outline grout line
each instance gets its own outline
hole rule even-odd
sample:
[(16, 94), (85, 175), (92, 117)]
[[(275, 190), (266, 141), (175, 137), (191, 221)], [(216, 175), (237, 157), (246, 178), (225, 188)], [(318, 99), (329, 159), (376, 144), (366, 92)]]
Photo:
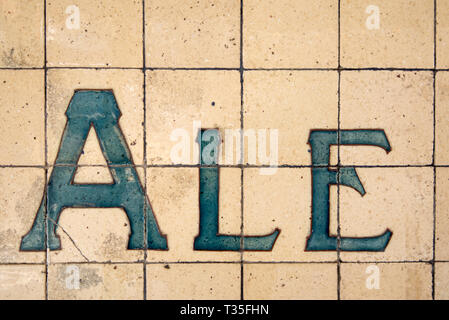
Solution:
[[(370, 67), (354, 68), (350, 68), (340, 67), (340, 70), (344, 72), (347, 71), (389, 71), (396, 72), (394, 71), (409, 72), (419, 72), (421, 71), (426, 72), (430, 72), (434, 71), (434, 68), (405, 68), (385, 67)], [(441, 69), (441, 71), (447, 71), (447, 69)]]
[(53, 70), (142, 70), (142, 67), (116, 67), (96, 66), (50, 66), (46, 69)]
[[(338, 260), (312, 261), (296, 261), (292, 260), (280, 261), (247, 261), (243, 260), (223, 261), (209, 261), (147, 261), (146, 265), (194, 264), (267, 264), (300, 264), (304, 265), (311, 264), (336, 264)], [(340, 264), (429, 264), (433, 265), (433, 260), (401, 260), (383, 261), (369, 260), (365, 261), (351, 260), (341, 261)], [(91, 260), (87, 261), (81, 260), (83, 261), (75, 261), (53, 262), (52, 265), (65, 265), (88, 264), (97, 264), (101, 265), (118, 264), (125, 264), (129, 265), (134, 264), (143, 264), (145, 260), (127, 261), (99, 261)], [(46, 263), (40, 262), (0, 262), (0, 266), (21, 265), (43, 265)], [(449, 260), (436, 260), (435, 263), (444, 263), (449, 264)]]
[(338, 0), (338, 80), (337, 93), (338, 97), (337, 102), (338, 113), (337, 118), (337, 180), (337, 299), (341, 301), (341, 259), (340, 254), (341, 238), (340, 215), (340, 173), (341, 161), (340, 152), (341, 146), (340, 148), (341, 112), (341, 2), (342, 1)]
[(436, 169), (434, 166), (433, 175), (434, 182), (433, 191), (433, 243), (432, 264), (432, 299), (435, 300), (435, 272), (436, 252), (436, 193), (437, 189), (436, 184)]
[(146, 95), (146, 33), (145, 6), (145, 0), (142, 0), (142, 55), (143, 63), (142, 67), (143, 79), (143, 141), (143, 147), (144, 165), (143, 169), (144, 173), (144, 179), (143, 183), (144, 195), (143, 199), (144, 203), (143, 207), (144, 209), (144, 244), (145, 246), (144, 251), (143, 274), (143, 300), (147, 300), (147, 267), (148, 247), (147, 212), (147, 207), (146, 203), (147, 195), (147, 138), (146, 134), (147, 124), (146, 119), (147, 111), (146, 104), (147, 106)]
[(44, 231), (45, 253), (45, 300), (48, 300), (49, 276), (50, 253), (48, 239), (48, 173), (49, 169), (48, 162), (48, 116), (47, 112), (48, 94), (48, 78), (47, 55), (47, 1), (45, 0), (43, 1), (44, 7), (43, 17), (44, 21), (44, 33), (43, 37), (44, 45), (44, 68), (43, 66), (44, 73), (44, 150), (45, 148), (44, 157), (45, 164), (44, 191)]
[[(350, 68), (345, 67), (335, 68), (312, 68), (314, 67), (297, 68), (291, 67), (293, 68), (242, 68), (243, 71), (340, 71), (344, 72), (357, 71), (380, 71), (403, 72), (448, 72), (449, 68), (411, 68), (389, 67), (372, 67)], [(142, 67), (90, 67), (86, 66), (82, 67), (73, 67), (65, 66), (63, 67), (49, 66), (47, 67), (0, 67), (0, 70), (14, 70), (18, 71), (23, 70), (98, 70), (142, 70)], [(200, 67), (145, 67), (144, 71), (240, 71), (241, 68), (211, 67), (210, 68)]]
[(149, 67), (145, 70), (152, 71), (240, 71), (240, 66), (239, 68), (225, 67)]
[(433, 52), (434, 56), (434, 60), (433, 85), (433, 150), (432, 154), (433, 174), (433, 237), (433, 241), (432, 274), (432, 300), (435, 300), (435, 279), (436, 241), (436, 177), (435, 157), (436, 143), (436, 79), (437, 57), (437, 0), (434, 0), (434, 28), (433, 32), (434, 40), (433, 38), (434, 43)]
[(0, 67), (0, 70), (5, 71), (22, 71), (39, 70), (43, 71), (47, 68), (43, 67)]
[[(72, 167), (79, 168), (83, 167), (96, 168), (117, 168), (121, 167), (128, 168), (180, 168), (205, 168), (209, 167), (228, 168), (243, 168), (248, 169), (273, 168), (268, 165), (248, 165), (250, 164), (242, 165), (204, 165), (194, 164), (190, 165), (186, 164), (177, 164), (133, 165), (65, 165), (57, 164), (47, 166), (43, 165), (0, 165), (0, 169), (8, 168), (19, 169), (27, 168), (30, 169), (42, 169), (47, 170), (56, 167)], [(425, 165), (341, 165), (335, 165), (280, 165), (276, 167), (280, 169), (285, 169), (289, 168), (296, 169), (325, 168), (368, 168), (366, 169), (375, 168), (434, 168), (432, 167), (441, 168), (448, 168), (449, 165), (431, 165), (433, 164)]]
[[(365, 67), (355, 68), (341, 67), (337, 68), (295, 68), (248, 68), (243, 70), (248, 71), (329, 71), (340, 71), (344, 72), (361, 71), (380, 71), (401, 72), (430, 72), (434, 71), (434, 68), (399, 68), (389, 67)], [(440, 69), (437, 71), (449, 71), (449, 69)]]
[(241, 215), (240, 238), (240, 300), (244, 300), (244, 268), (243, 264), (244, 256), (244, 169), (243, 165), (244, 159), (244, 137), (243, 133), (244, 127), (244, 77), (243, 54), (243, 0), (240, 0), (240, 44), (239, 57), (240, 65), (239, 69), (240, 77), (240, 141), (240, 158), (241, 178), (240, 183), (241, 191), (240, 211)]
[(384, 261), (378, 260), (380, 261), (372, 260), (363, 261), (355, 260), (343, 260), (339, 263), (346, 264), (412, 264), (421, 263), (432, 264), (432, 260), (398, 260)]

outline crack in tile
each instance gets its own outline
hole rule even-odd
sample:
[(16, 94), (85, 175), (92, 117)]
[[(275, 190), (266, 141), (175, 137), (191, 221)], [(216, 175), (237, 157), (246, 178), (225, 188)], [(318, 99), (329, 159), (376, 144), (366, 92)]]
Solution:
[(48, 217), (49, 220), (57, 226), (61, 228), (61, 229), (67, 236), (73, 244), (78, 251), (83, 257), (88, 263), (89, 261), (89, 260), (82, 252), (79, 247), (78, 247), (73, 239), (64, 228), (52, 219)]

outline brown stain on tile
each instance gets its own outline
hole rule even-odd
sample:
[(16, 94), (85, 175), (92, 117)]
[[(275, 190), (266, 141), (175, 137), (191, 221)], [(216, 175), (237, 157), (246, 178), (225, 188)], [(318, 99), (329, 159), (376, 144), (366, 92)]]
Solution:
[[(88, 266), (81, 266), (79, 269), (80, 278), (79, 281), (80, 289), (87, 289), (91, 287), (95, 287), (103, 283), (103, 277), (99, 274), (99, 270), (96, 268), (92, 268)], [(57, 277), (59, 282), (65, 283), (68, 276), (67, 269), (67, 265), (62, 265), (57, 267)]]
[[(97, 254), (102, 255), (104, 255), (105, 260), (106, 259), (111, 258), (113, 259), (117, 254), (117, 248), (125, 248), (127, 247), (128, 239), (121, 236), (117, 236), (117, 235), (113, 233), (109, 233), (105, 238), (105, 239), (99, 246), (99, 250), (97, 250)], [(131, 234), (131, 232), (129, 229), (129, 234)]]
[[(28, 190), (24, 197), (25, 201), (22, 199), (18, 199), (16, 202), (15, 209), (19, 216), (22, 223), (25, 225), (30, 223), (30, 215), (27, 211), (28, 209), (24, 202), (29, 202), (38, 204), (44, 196), (43, 192), (36, 192), (42, 190), (45, 182), (44, 177), (38, 177), (25, 189)], [(36, 206), (36, 213), (38, 209)]]
[(0, 24), (3, 30), (0, 42), (0, 66), (13, 68), (22, 67), (42, 67), (44, 59), (44, 41), (43, 32), (44, 26), (43, 19), (44, 3), (39, 0), (16, 0), (14, 1), (2, 1), (0, 8)]
[(1, 56), (1, 60), (3, 64), (7, 67), (15, 67), (23, 65), (26, 65), (26, 61), (23, 55), (19, 50), (18, 54), (15, 50), (15, 48), (12, 48), (8, 51), (4, 51)]
[[(21, 235), (18, 234), (16, 230), (10, 229), (8, 229), (4, 231), (0, 231), (0, 250), (9, 252), (9, 256), (8, 259), (14, 259), (18, 257), (19, 253), (15, 250), (17, 246), (16, 244), (11, 241), (11, 239), (18, 239)], [(5, 259), (0, 259), (0, 261), (7, 260)]]

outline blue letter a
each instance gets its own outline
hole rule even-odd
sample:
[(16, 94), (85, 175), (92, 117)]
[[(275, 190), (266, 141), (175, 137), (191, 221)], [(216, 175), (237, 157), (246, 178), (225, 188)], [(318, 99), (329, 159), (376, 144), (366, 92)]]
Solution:
[[(68, 120), (63, 135), (54, 168), (48, 183), (47, 196), (44, 195), (31, 230), (23, 238), (21, 244), (21, 250), (32, 251), (44, 250), (48, 247), (51, 250), (61, 249), (60, 240), (56, 233), (57, 224), (62, 210), (67, 207), (88, 208), (124, 208), (130, 223), (131, 232), (128, 244), (128, 249), (142, 249), (146, 248), (161, 250), (167, 250), (166, 237), (161, 234), (149, 203), (141, 185), (128, 148), (121, 130), (118, 124), (118, 120), (121, 115), (112, 91), (97, 90), (76, 91), (66, 112)], [(114, 181), (112, 184), (74, 184), (73, 179), (75, 175), (77, 164), (89, 132), (93, 127), (97, 134), (103, 154), (106, 160)]]

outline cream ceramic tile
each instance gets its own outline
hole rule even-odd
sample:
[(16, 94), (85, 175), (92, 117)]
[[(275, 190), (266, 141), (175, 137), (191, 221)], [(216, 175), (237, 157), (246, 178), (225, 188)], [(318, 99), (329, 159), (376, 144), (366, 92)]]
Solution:
[[(147, 173), (147, 193), (162, 233), (167, 234), (169, 251), (149, 251), (147, 260), (151, 262), (158, 261), (172, 262), (183, 261), (240, 261), (241, 252), (221, 251), (210, 251), (194, 250), (194, 239), (199, 235), (199, 168), (148, 168)], [(240, 235), (241, 216), (240, 203), (240, 178), (241, 170), (233, 168), (220, 168), (219, 199), (219, 230), (221, 234)]]
[[(49, 70), (48, 75), (48, 104), (47, 108), (48, 116), (47, 132), (48, 136), (48, 158), (49, 164), (53, 165), (56, 158), (62, 136), (67, 120), (65, 113), (76, 90), (85, 89), (113, 90), (121, 115), (118, 122), (132, 156), (135, 165), (143, 165), (143, 135), (144, 131), (143, 124), (144, 120), (143, 91), (143, 72), (138, 70), (65, 70)], [(79, 163), (83, 165), (104, 165), (106, 160), (98, 150), (98, 143), (95, 131), (91, 130), (89, 138), (84, 148), (84, 154)]]
[(247, 300), (310, 300), (314, 299), (327, 300), (333, 300), (337, 299), (337, 264), (331, 264), (327, 263), (319, 264), (312, 263), (310, 264), (244, 264), (244, 298)]
[(128, 250), (127, 246), (130, 231), (129, 222), (124, 211), (118, 208), (108, 209), (99, 208), (91, 209), (68, 208), (62, 211), (60, 219), (58, 223), (57, 233), (60, 237), (61, 241), (61, 250), (55, 250), (50, 252), (50, 260), (52, 263), (61, 262), (74, 262), (99, 261), (103, 262), (112, 261), (134, 261), (143, 260), (143, 250)]
[(0, 265), (0, 300), (41, 300), (45, 299), (45, 265)]
[(449, 147), (447, 142), (449, 138), (449, 131), (447, 125), (449, 121), (449, 96), (448, 92), (449, 86), (449, 72), (438, 72), (436, 76), (436, 104), (435, 109), (436, 107), (435, 115), (436, 113), (435, 134), (435, 164), (440, 165), (449, 165)]
[[(200, 121), (200, 128), (219, 128), (223, 141), (225, 137), (225, 130), (240, 129), (240, 77), (238, 71), (202, 71), (148, 71), (147, 76), (147, 155), (149, 164), (165, 164), (182, 163), (175, 158), (172, 160), (171, 154), (174, 147), (180, 143), (182, 137), (186, 136), (190, 155), (186, 157), (186, 164), (193, 164), (198, 162), (193, 156), (197, 138), (198, 128), (194, 129), (195, 123)], [(236, 142), (235, 140), (233, 152), (237, 153), (235, 148)], [(223, 151), (227, 147), (223, 142)]]
[(149, 264), (147, 267), (147, 298), (150, 300), (177, 300), (181, 299), (188, 300), (207, 300), (211, 299), (218, 300), (238, 300), (240, 297), (240, 264), (169, 264), (165, 265), (159, 264)]
[(333, 0), (323, 0), (317, 1), (297, 0), (265, 1), (250, 0), (244, 1), (243, 34), (244, 39), (243, 56), (245, 68), (336, 68), (338, 64), (338, 2)]
[(435, 298), (438, 300), (449, 300), (449, 263), (436, 263), (435, 266)]
[(449, 38), (448, 34), (449, 32), (449, 18), (448, 14), (449, 10), (449, 1), (436, 1), (437, 5), (437, 19), (436, 52), (437, 68), (449, 68)]
[(194, 1), (156, 0), (145, 2), (146, 16), (146, 24), (147, 64), (152, 67), (215, 67), (238, 68), (240, 64), (240, 0)]
[(432, 300), (432, 265), (423, 263), (398, 263), (376, 264), (356, 264), (352, 263), (348, 264), (345, 263), (341, 265), (341, 299), (360, 300)]
[[(435, 47), (438, 68), (449, 68), (446, 52), (446, 1), (418, 0), (354, 0), (350, 1), (256, 0), (179, 1), (169, 0), (59, 0), (2, 0), (0, 4), (0, 126), (0, 188), (0, 299), (264, 299), (432, 299), (449, 299), (447, 276), (449, 272), (449, 215), (447, 211), (449, 168), (432, 166), (449, 166), (447, 94), (448, 71), (433, 72)], [(62, 249), (37, 252), (20, 251), (21, 238), (30, 230), (42, 200), (46, 182), (55, 171), (54, 165), (67, 121), (66, 110), (76, 90), (113, 90), (121, 115), (119, 124), (161, 234), (167, 237), (168, 250), (145, 250), (133, 241), (128, 249), (131, 230), (129, 218), (123, 208), (89, 208), (63, 207), (56, 232)], [(348, 186), (329, 185), (329, 236), (372, 237), (391, 229), (393, 235), (384, 252), (305, 251), (311, 231), (312, 191), (311, 147), (308, 143), (311, 130), (383, 129), (393, 149), (388, 153), (375, 146), (331, 146), (330, 170), (334, 170), (339, 157), (343, 166), (354, 166), (366, 194), (362, 196)], [(200, 231), (200, 170), (196, 165), (198, 129), (218, 128), (221, 137), (219, 188), (218, 219), (220, 235), (265, 236), (277, 229), (281, 231), (271, 251), (210, 251), (194, 249), (194, 242)], [(107, 166), (95, 129), (89, 132), (72, 183), (85, 185), (118, 183)], [(239, 161), (241, 124), (245, 130), (243, 167)], [(94, 116), (97, 128), (118, 129), (99, 118), (104, 110)], [(437, 6), (436, 48), (434, 42), (434, 2)], [(367, 289), (366, 284), (372, 285), (379, 270), (379, 289)], [(50, 195), (57, 197), (57, 188), (48, 188)], [(112, 205), (106, 201), (84, 205)], [(257, 165), (275, 166), (262, 171)], [(78, 136), (68, 135), (76, 145)], [(380, 19), (376, 29), (376, 9)], [(94, 190), (87, 186), (76, 189)]]
[(43, 263), (45, 258), (45, 252), (28, 252), (20, 251), (21, 238), (28, 232), (32, 225), (44, 193), (44, 182), (45, 172), (43, 169), (21, 168), (0, 168), (0, 186), (3, 188), (0, 196), (0, 263)]
[(384, 130), (391, 146), (391, 152), (387, 153), (382, 148), (371, 146), (341, 146), (341, 163), (347, 165), (351, 164), (362, 165), (427, 165), (432, 163), (433, 145), (433, 77), (431, 72), (350, 71), (342, 73), (341, 92), (341, 129), (379, 129)]
[[(128, 249), (128, 243), (131, 232), (130, 222), (124, 209), (120, 208), (78, 208), (71, 207), (62, 209), (57, 224), (56, 233), (59, 237), (61, 242), (61, 248), (58, 250), (51, 250), (49, 256), (50, 263), (72, 263), (99, 262), (103, 263), (120, 262), (142, 262), (144, 259), (144, 250), (132, 250)], [(107, 180), (111, 175), (108, 168), (87, 166), (89, 167), (78, 167), (75, 176), (74, 183), (100, 184), (109, 183)], [(136, 168), (142, 187), (145, 181), (144, 168)], [(49, 171), (48, 179), (52, 173)], [(94, 171), (98, 173), (93, 175)]]
[(23, 67), (42, 67), (44, 63), (44, 2), (40, 0), (3, 0), (0, 6), (0, 30), (1, 34), (0, 41), (0, 67), (12, 68)]
[(436, 219), (436, 225), (435, 250), (435, 256), (436, 260), (442, 260), (449, 261), (449, 191), (449, 168), (436, 168), (436, 195), (435, 199)]
[[(308, 141), (311, 129), (338, 129), (338, 99), (337, 94), (338, 76), (337, 72), (325, 71), (253, 71), (244, 73), (244, 128), (256, 130), (263, 129), (278, 130), (278, 164), (283, 165), (311, 165), (310, 147)], [(268, 164), (268, 162), (257, 159), (257, 164)]]
[(369, 67), (386, 68), (433, 68), (434, 60), (434, 0), (398, 0), (394, 1), (384, 0), (354, 0), (354, 1), (341, 1), (341, 63), (343, 67), (352, 68), (365, 68)]
[(0, 148), (2, 152), (0, 159), (0, 164), (5, 165), (45, 165), (44, 108), (44, 72), (39, 70), (0, 70), (0, 110), (2, 114), (0, 121), (0, 134), (2, 137), (0, 144)]
[(58, 67), (142, 67), (143, 63), (142, 52), (143, 25), (142, 20), (142, 0), (102, 0), (96, 1), (82, 0), (47, 1), (47, 47), (48, 65)]
[[(311, 193), (311, 169), (281, 168), (274, 175), (261, 175), (259, 169), (244, 169), (244, 230), (246, 235), (266, 235), (271, 233), (277, 228), (281, 230), (271, 252), (244, 252), (244, 261), (336, 261), (337, 257), (336, 252), (320, 252), (312, 251), (306, 252), (306, 243), (311, 231)], [(331, 208), (336, 208), (336, 201), (331, 201)], [(331, 232), (336, 232), (336, 228), (330, 228)]]
[(428, 261), (432, 259), (433, 253), (433, 168), (415, 168), (357, 168), (357, 173), (366, 193), (363, 197), (354, 190), (343, 185), (340, 189), (340, 211), (341, 237), (370, 237), (382, 235), (388, 228), (392, 233), (391, 238), (384, 252), (341, 252), (342, 261)]
[(84, 264), (76, 265), (64, 264), (62, 265), (50, 265), (48, 276), (48, 295), (50, 300), (60, 300), (64, 299), (71, 300), (98, 300), (143, 300), (143, 264)]

